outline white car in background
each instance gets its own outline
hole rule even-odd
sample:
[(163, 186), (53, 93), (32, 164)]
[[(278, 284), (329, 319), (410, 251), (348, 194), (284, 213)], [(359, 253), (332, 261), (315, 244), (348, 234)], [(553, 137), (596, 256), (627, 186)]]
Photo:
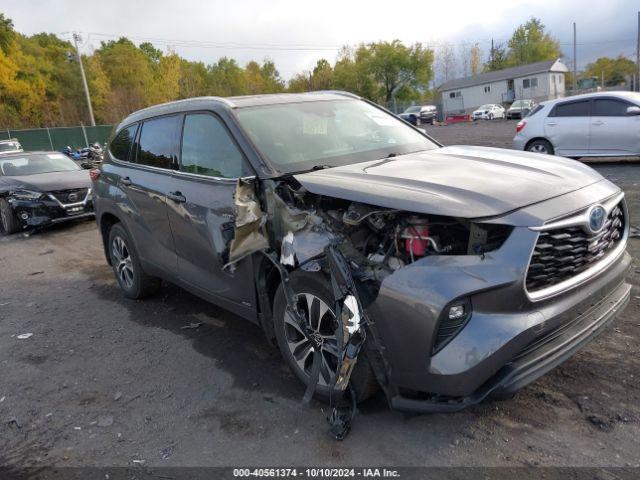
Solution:
[(605, 156), (640, 156), (640, 93), (632, 92), (599, 92), (570, 97), (541, 103), (517, 124), (513, 141), (515, 149), (578, 158), (588, 156), (592, 157)]
[(505, 109), (501, 105), (495, 104), (486, 104), (481, 106), (472, 113), (472, 118), (474, 121), (480, 119), (488, 120), (492, 120), (498, 118), (505, 118)]

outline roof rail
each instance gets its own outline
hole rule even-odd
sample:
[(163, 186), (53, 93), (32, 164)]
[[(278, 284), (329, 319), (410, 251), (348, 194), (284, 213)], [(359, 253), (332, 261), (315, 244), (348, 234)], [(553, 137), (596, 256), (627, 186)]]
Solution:
[(357, 95), (350, 92), (338, 90), (322, 90), (318, 91), (309, 92), (307, 93), (316, 94), (331, 94), (340, 95), (356, 99), (361, 99), (361, 97)]

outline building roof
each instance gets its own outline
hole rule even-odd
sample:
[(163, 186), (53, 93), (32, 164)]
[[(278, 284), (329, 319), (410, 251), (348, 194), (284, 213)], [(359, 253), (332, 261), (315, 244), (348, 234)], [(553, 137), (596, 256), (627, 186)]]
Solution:
[(564, 72), (568, 71), (567, 67), (558, 60), (549, 60), (485, 73), (474, 76), (450, 80), (441, 85), (438, 89), (444, 91), (479, 85), (505, 80), (521, 77), (538, 73), (553, 71)]

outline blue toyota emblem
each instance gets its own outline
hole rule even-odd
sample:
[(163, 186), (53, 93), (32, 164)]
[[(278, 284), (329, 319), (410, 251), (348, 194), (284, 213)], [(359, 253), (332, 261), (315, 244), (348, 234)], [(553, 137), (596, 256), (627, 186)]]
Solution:
[(606, 216), (606, 212), (604, 208), (600, 205), (596, 205), (591, 208), (589, 213), (588, 220), (588, 226), (592, 233), (596, 233), (600, 231), (603, 227), (605, 222)]

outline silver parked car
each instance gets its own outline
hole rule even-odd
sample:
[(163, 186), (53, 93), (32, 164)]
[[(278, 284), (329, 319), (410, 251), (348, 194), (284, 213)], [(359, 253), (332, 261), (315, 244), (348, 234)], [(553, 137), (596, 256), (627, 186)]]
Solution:
[(640, 155), (640, 93), (630, 92), (600, 92), (571, 97), (542, 103), (532, 110), (529, 115), (519, 122), (516, 127), (516, 134), (513, 140), (515, 149), (579, 158), (585, 156), (621, 156)]
[(525, 99), (521, 100), (516, 100), (506, 112), (506, 119), (519, 118), (524, 118), (527, 114), (534, 109), (535, 105), (534, 101), (529, 99)]

